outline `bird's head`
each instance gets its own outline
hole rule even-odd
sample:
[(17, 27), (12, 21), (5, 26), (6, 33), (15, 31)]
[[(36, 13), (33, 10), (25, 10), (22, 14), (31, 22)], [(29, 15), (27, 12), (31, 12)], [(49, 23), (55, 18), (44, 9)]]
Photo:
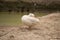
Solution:
[(33, 13), (29, 13), (30, 18), (31, 17), (35, 17), (35, 16)]

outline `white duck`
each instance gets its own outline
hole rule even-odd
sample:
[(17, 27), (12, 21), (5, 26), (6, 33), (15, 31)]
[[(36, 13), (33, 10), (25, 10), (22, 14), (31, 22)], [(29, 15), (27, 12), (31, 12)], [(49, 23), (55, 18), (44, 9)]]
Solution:
[(24, 24), (30, 27), (29, 28), (30, 30), (32, 26), (38, 23), (39, 23), (39, 19), (34, 17), (36, 16), (35, 15), (31, 13), (28, 15), (23, 15), (21, 19)]

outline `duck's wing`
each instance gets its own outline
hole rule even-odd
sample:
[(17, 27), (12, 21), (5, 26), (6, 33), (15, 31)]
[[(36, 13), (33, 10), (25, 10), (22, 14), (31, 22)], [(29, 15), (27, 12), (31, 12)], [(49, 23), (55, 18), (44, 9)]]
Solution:
[(38, 22), (39, 22), (39, 19), (32, 17), (28, 18), (29, 21), (33, 23)]

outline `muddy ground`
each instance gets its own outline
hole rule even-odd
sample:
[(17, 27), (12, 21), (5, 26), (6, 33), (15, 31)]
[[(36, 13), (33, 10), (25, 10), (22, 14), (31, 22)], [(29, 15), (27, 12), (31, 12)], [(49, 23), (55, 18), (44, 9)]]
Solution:
[(36, 25), (35, 25), (30, 29), (32, 30), (28, 30), (27, 27), (29, 26), (20, 25), (22, 26), (0, 26), (0, 40), (60, 40), (60, 13), (53, 13), (45, 16), (39, 17), (40, 21), (40, 23)]

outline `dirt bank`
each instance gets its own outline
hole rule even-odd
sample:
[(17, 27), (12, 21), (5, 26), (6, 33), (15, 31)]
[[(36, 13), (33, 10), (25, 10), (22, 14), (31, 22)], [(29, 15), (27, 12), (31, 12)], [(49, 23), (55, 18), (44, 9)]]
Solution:
[[(23, 28), (21, 25), (20, 27), (8, 27), (9, 26), (5, 27), (5, 26), (2, 26), (0, 27), (0, 40), (60, 40), (59, 36), (60, 37), (60, 32), (59, 31), (60, 31), (60, 13), (53, 13), (45, 16), (43, 16), (39, 18), (40, 19), (40, 24), (38, 24), (33, 27), (33, 26), (31, 30), (28, 30), (29, 29)], [(24, 25), (23, 26), (24, 26)]]

